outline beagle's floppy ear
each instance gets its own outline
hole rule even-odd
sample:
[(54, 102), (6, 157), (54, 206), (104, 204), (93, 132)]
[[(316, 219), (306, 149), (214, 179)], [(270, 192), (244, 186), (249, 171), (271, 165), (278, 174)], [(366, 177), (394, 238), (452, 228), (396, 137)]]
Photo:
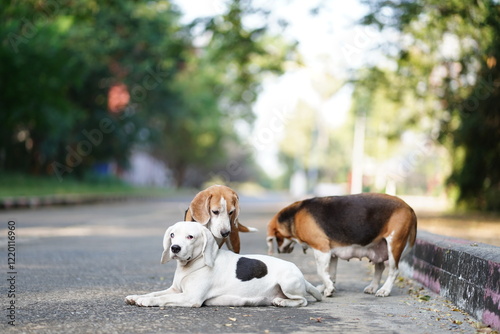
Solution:
[(173, 226), (170, 226), (166, 231), (164, 235), (163, 242), (163, 248), (164, 248), (161, 259), (161, 264), (163, 264), (171, 260), (170, 253), (171, 244), (171, 240), (170, 235), (173, 228)]
[(268, 236), (266, 240), (267, 241), (268, 249), (268, 255), (273, 255), (274, 253), (274, 248), (273, 243), (276, 238), (275, 236)]
[(277, 215), (272, 218), (272, 220), (268, 223), (267, 230), (267, 237), (266, 239), (268, 247), (268, 255), (272, 255), (274, 252), (274, 248), (273, 243), (276, 239), (276, 235)]
[(219, 248), (216, 241), (214, 237), (208, 228), (202, 227), (203, 233), (203, 242), (204, 240), (202, 253), (204, 257), (204, 259), (205, 265), (209, 267), (213, 267), (216, 259)]
[(239, 198), (236, 192), (233, 192), (233, 196), (232, 197), (234, 208), (235, 208), (233, 213), (230, 218), (231, 222), (231, 225), (233, 225), (238, 228), (238, 224), (239, 222), (237, 218), (238, 218), (240, 210), (239, 203)]
[(194, 198), (190, 204), (189, 208), (189, 212), (193, 220), (202, 224), (207, 224), (210, 219), (210, 201), (212, 194), (207, 191), (200, 191)]

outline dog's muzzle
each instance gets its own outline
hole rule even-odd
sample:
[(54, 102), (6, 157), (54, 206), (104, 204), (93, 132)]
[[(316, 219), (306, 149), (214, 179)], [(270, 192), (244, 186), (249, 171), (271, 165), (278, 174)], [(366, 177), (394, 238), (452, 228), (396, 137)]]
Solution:
[(227, 231), (221, 231), (221, 236), (224, 238), (226, 238), (228, 235), (229, 237), (230, 231), (225, 232)]
[(281, 253), (291, 253), (293, 250), (296, 242), (290, 239), (285, 239), (283, 245), (282, 243), (281, 247), (278, 247), (278, 252)]
[(175, 254), (179, 253), (181, 251), (181, 247), (178, 245), (172, 245), (171, 248), (171, 252)]

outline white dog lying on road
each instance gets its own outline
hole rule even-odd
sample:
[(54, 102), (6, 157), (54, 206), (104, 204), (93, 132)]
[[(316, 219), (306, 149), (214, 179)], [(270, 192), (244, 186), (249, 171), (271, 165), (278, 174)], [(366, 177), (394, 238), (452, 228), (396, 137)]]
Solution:
[(199, 307), (203, 305), (236, 306), (262, 306), (271, 305), (288, 307), (307, 306), (307, 293), (311, 294), (318, 301), (322, 299), (321, 293), (305, 279), (301, 271), (293, 263), (265, 255), (250, 255), (242, 256), (229, 251), (219, 249), (215, 239), (209, 230), (201, 224), (194, 222), (180, 222), (168, 228), (164, 236), (163, 243), (164, 249), (161, 260), (161, 264), (173, 259), (177, 260), (177, 266), (172, 286), (166, 290), (143, 295), (131, 295), (126, 297), (126, 302), (131, 305), (146, 306), (168, 306)]

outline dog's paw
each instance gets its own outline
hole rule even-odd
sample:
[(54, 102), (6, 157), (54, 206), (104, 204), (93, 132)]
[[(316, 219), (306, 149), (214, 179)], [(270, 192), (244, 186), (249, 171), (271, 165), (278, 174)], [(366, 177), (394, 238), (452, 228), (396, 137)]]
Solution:
[(366, 288), (365, 286), (364, 293), (369, 294), (375, 294), (375, 293), (377, 290), (378, 286), (375, 286), (370, 284)]
[(281, 307), (285, 307), (286, 305), (286, 300), (282, 298), (274, 298), (272, 302), (274, 306)]
[(331, 297), (336, 290), (334, 286), (332, 285), (331, 287), (327, 288), (326, 288), (324, 284), (323, 284), (316, 286), (316, 289), (326, 297)]
[(148, 307), (153, 306), (158, 306), (153, 303), (153, 298), (147, 297), (139, 297), (136, 301), (135, 299), (135, 304), (138, 306)]
[(130, 305), (134, 305), (136, 304), (136, 300), (141, 296), (138, 295), (130, 295), (126, 297), (125, 296), (125, 300), (126, 304)]
[(389, 290), (382, 288), (378, 290), (375, 295), (377, 297), (385, 297), (389, 296), (390, 292), (390, 290)]

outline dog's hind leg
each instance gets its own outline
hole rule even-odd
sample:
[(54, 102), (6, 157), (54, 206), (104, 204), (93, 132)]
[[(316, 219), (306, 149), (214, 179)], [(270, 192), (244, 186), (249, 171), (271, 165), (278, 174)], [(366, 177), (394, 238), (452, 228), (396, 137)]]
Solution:
[(273, 305), (281, 307), (293, 307), (306, 306), (307, 304), (307, 299), (301, 296), (291, 296), (294, 298), (282, 298), (278, 297), (274, 299), (273, 300)]
[(272, 305), (272, 299), (268, 297), (243, 297), (236, 295), (224, 295), (215, 297), (205, 301), (204, 305), (209, 306), (232, 306), (236, 307), (243, 306), (268, 306)]
[(364, 293), (370, 294), (374, 294), (377, 290), (379, 286), (382, 275), (385, 268), (385, 266), (384, 262), (379, 262), (381, 263), (375, 263), (375, 269), (373, 279), (371, 283), (364, 289)]
[(393, 286), (395, 280), (398, 276), (399, 272), (395, 258), (393, 254), (393, 250), (391, 240), (387, 240), (387, 244), (389, 261), (389, 272), (384, 284), (376, 293), (375, 296), (380, 297), (384, 297), (389, 296)]
[[(334, 285), (336, 284), (336, 280), (338, 261), (338, 257), (336, 256), (331, 256), (330, 265), (329, 269), (331, 274), (331, 279)], [(334, 290), (335, 292), (335, 288), (334, 286)]]
[(296, 266), (295, 269), (288, 272), (284, 272), (283, 275), (278, 282), (277, 288), (273, 302), (274, 306), (287, 307), (293, 307), (306, 306), (308, 303), (306, 297), (309, 292), (318, 301), (322, 299), (321, 293), (310, 283), (305, 279), (299, 269)]

